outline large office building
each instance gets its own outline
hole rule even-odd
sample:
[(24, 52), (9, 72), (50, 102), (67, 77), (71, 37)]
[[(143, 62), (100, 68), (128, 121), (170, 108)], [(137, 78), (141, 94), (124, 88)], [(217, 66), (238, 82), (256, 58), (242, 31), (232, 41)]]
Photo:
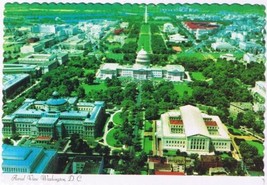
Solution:
[(2, 119), (3, 125), (2, 134), (7, 137), (11, 136), (15, 132), (21, 135), (25, 135), (33, 137), (38, 142), (43, 142), (43, 143), (51, 141), (51, 139), (56, 138), (61, 138), (68, 137), (75, 133), (79, 134), (84, 139), (92, 138), (96, 137), (101, 130), (105, 121), (105, 107), (104, 102), (98, 101), (93, 103), (83, 102), (78, 102), (78, 98), (74, 97), (65, 98), (61, 98), (57, 92), (54, 92), (51, 98), (45, 101), (37, 101), (34, 99), (26, 99), (22, 106), (11, 115), (7, 115)]
[(126, 66), (120, 65), (116, 63), (106, 63), (101, 66), (96, 75), (97, 78), (103, 80), (108, 78), (112, 79), (114, 77), (127, 77), (136, 79), (141, 80), (153, 79), (153, 78), (169, 80), (170, 81), (182, 81), (184, 80), (185, 70), (183, 66), (179, 65), (167, 65), (164, 67), (150, 67), (150, 61), (149, 54), (143, 49), (142, 49), (137, 53), (136, 63), (133, 65)]
[(161, 115), (161, 119), (157, 121), (157, 146), (159, 150), (176, 150), (178, 149), (185, 152), (192, 153), (207, 154), (211, 154), (215, 151), (223, 151), (227, 152), (231, 151), (231, 141), (228, 135), (227, 130), (223, 124), (218, 116), (213, 116), (202, 113), (200, 111), (198, 108), (190, 105), (183, 106), (178, 110), (170, 111)]
[(30, 75), (28, 74), (6, 74), (4, 75), (3, 76), (3, 90), (2, 90), (4, 97), (8, 98), (17, 93), (18, 93), (27, 87), (27, 86), (30, 81)]
[[(56, 68), (60, 63), (58, 59), (59, 57), (57, 55), (53, 54), (40, 54), (34, 53), (36, 54), (31, 54), (24, 57), (18, 59), (19, 64), (25, 64), (32, 65), (36, 65), (40, 67), (42, 74), (44, 74), (52, 69)], [(64, 57), (66, 55), (65, 53)]]
[(37, 43), (33, 43), (27, 44), (25, 45), (20, 48), (20, 52), (24, 54), (30, 53), (41, 52), (43, 50), (44, 46), (42, 43), (35, 42)]
[(20, 64), (4, 64), (3, 69), (3, 73), (6, 74), (20, 74), (24, 73), (29, 74), (32, 76), (40, 76), (41, 74), (40, 67), (39, 67), (36, 65)]
[(57, 160), (56, 155), (57, 157), (57, 154), (55, 150), (46, 150), (42, 148), (38, 147), (29, 147), (13, 146), (4, 144), (2, 147), (3, 148), (2, 157), (3, 162), (2, 163), (2, 167), (3, 173), (54, 173), (56, 168)]

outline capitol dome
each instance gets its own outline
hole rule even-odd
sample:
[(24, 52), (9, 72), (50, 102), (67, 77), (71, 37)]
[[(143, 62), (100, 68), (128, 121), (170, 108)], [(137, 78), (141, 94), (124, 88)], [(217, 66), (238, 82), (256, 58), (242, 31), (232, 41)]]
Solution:
[(136, 61), (137, 64), (139, 64), (147, 66), (150, 64), (149, 54), (142, 48), (137, 54)]

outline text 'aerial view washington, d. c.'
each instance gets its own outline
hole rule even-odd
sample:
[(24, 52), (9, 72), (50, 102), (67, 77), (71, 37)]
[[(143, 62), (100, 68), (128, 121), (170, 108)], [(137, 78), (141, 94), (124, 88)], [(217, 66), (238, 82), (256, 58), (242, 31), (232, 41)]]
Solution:
[(266, 85), (264, 74), (265, 70), (265, 9), (264, 5), (186, 4), (103, 4), (8, 3), (4, 5), (3, 69), (2, 162), (2, 173), (65, 174), (108, 174), (112, 175), (131, 174), (141, 175), (210, 176), (222, 175), (229, 176), (263, 176), (264, 138), (264, 120)]

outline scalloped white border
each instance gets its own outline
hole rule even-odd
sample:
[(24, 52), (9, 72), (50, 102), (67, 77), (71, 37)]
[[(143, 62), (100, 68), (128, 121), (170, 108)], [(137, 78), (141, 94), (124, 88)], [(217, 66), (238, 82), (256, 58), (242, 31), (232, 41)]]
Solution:
[[(10, 180), (12, 175), (8, 174), (1, 174), (2, 170), (0, 167), (0, 180), (1, 184), (7, 185), (12, 184), (17, 184), (21, 185), (25, 184), (29, 185), (34, 184), (34, 185), (45, 184), (62, 184), (66, 185), (70, 184), (74, 184), (99, 185), (137, 185), (141, 184), (148, 185), (154, 185), (171, 184), (176, 185), (180, 184), (199, 185), (226, 185), (230, 184), (239, 185), (265, 185), (265, 177), (219, 177), (221, 176), (214, 177), (192, 176), (179, 177), (167, 176), (141, 176), (129, 175), (119, 176), (97, 175), (82, 175), (82, 181), (78, 183), (68, 182), (31, 182), (33, 183), (25, 182), (13, 182)], [(167, 4), (171, 3), (173, 4), (177, 3), (182, 4), (187, 3), (191, 4), (195, 3), (204, 4), (204, 3), (211, 4), (215, 3), (220, 4), (257, 4), (265, 6), (265, 16), (267, 13), (267, 0), (219, 0), (219, 2), (214, 0), (147, 0), (0, 0), (0, 43), (1, 47), (0, 52), (0, 60), (3, 61), (2, 53), (3, 51), (3, 20), (4, 4), (9, 2), (28, 3), (38, 2), (39, 3), (106, 3), (139, 3), (152, 4), (162, 3)], [(2, 84), (2, 74), (0, 74), (0, 84)], [(267, 165), (265, 166), (264, 172), (267, 173)], [(2, 72), (2, 62), (0, 62), (0, 69)], [(60, 177), (60, 176), (64, 177), (67, 175), (53, 175)], [(267, 163), (265, 154), (264, 160), (265, 164)], [(0, 153), (2, 153), (2, 149), (1, 144), (0, 147)], [(265, 30), (267, 30), (267, 24), (265, 24)], [(0, 107), (2, 107), (2, 103), (0, 99)], [(0, 115), (2, 115), (2, 109), (0, 109)], [(265, 113), (265, 119), (267, 116), (267, 110)], [(2, 162), (1, 156), (0, 158), (0, 165)], [(2, 94), (0, 92), (0, 98), (2, 98)], [(265, 134), (266, 136), (267, 129), (265, 129)], [(267, 80), (267, 78), (266, 69), (265, 74)], [(37, 177), (41, 175), (40, 174), (35, 176)], [(265, 34), (265, 41), (267, 40)], [(266, 143), (265, 144), (265, 148), (267, 148)], [(267, 23), (267, 21), (266, 16), (265, 19)], [(2, 141), (0, 139), (0, 144)], [(265, 67), (267, 69), (266, 64)], [(266, 44), (267, 47), (267, 41)], [(266, 124), (266, 118), (265, 121)]]

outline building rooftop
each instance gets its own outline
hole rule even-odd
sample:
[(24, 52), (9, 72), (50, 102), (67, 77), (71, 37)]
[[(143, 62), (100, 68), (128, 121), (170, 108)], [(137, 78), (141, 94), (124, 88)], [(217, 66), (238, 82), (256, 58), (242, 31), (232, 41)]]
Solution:
[(9, 88), (15, 84), (19, 82), (24, 79), (29, 77), (29, 74), (4, 74), (3, 77), (3, 90), (5, 90)]
[(200, 135), (209, 136), (209, 133), (206, 126), (201, 114), (200, 110), (196, 107), (189, 105), (181, 107), (180, 106), (181, 116), (184, 123), (184, 127), (186, 136), (190, 136), (200, 134)]
[(210, 30), (218, 28), (218, 25), (216, 23), (206, 22), (193, 22), (187, 21), (189, 22), (185, 22), (186, 26), (193, 30), (202, 29), (206, 30)]
[(52, 124), (52, 125), (56, 123), (58, 119), (59, 118), (51, 117), (43, 117), (39, 119), (38, 124)]
[[(208, 137), (215, 139), (217, 138), (224, 139), (229, 139), (227, 128), (222, 124), (220, 119), (218, 116), (210, 115), (205, 114), (200, 112), (200, 110), (196, 107), (189, 105), (185, 105), (187, 106), (180, 107), (180, 111), (178, 110), (173, 110), (168, 112), (161, 115), (161, 121), (157, 121), (157, 133), (160, 137), (160, 135), (166, 136), (172, 138), (183, 138), (186, 136), (191, 136), (199, 134)], [(184, 133), (172, 133), (170, 129), (169, 123), (173, 125), (179, 125), (183, 124)], [(208, 131), (207, 126), (217, 126), (218, 131), (218, 135), (210, 135)], [(170, 119), (170, 117), (182, 117), (180, 118), (174, 119)], [(210, 121), (205, 121), (203, 120), (207, 118)]]
[(56, 151), (54, 150), (46, 150), (46, 152), (43, 148), (33, 147), (26, 147), (14, 146), (3, 144), (2, 147), (3, 147), (2, 158), (3, 159), (2, 168), (6, 167), (21, 168), (25, 168), (30, 169), (31, 174), (32, 173), (42, 173), (46, 167), (46, 166), (52, 158), (52, 157), (56, 155)]

